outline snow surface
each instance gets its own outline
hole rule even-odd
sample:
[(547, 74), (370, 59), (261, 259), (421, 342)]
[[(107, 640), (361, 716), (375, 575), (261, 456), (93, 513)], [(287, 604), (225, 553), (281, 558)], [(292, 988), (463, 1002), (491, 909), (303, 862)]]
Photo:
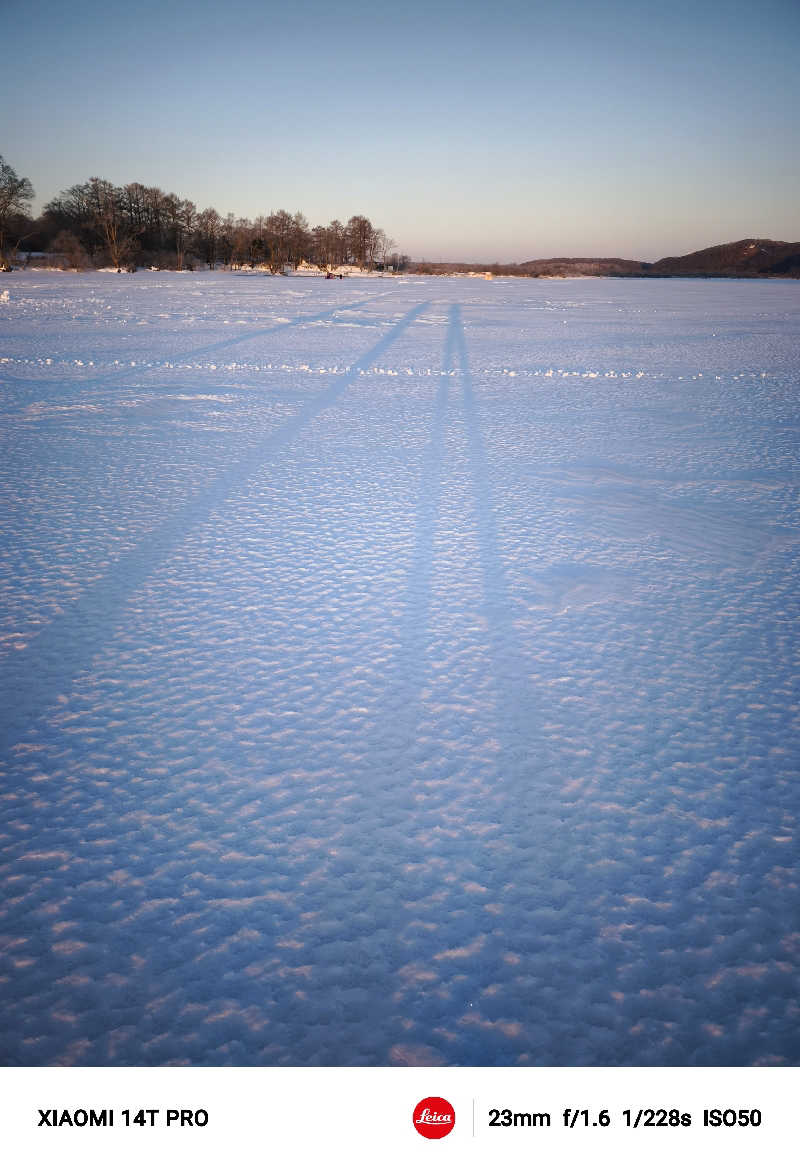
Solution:
[(797, 467), (800, 283), (775, 281), (290, 280), (243, 274), (29, 274), (6, 275), (0, 293), (2, 615), (0, 1056), (6, 1064), (766, 1064), (799, 1062)]

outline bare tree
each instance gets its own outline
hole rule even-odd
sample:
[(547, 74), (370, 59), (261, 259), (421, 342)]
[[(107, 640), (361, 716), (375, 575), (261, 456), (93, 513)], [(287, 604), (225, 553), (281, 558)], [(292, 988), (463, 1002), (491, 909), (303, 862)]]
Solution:
[(89, 180), (95, 224), (113, 266), (119, 270), (130, 262), (135, 251), (137, 230), (123, 214), (123, 193), (112, 185), (109, 181), (94, 177)]
[(368, 269), (379, 259), (385, 264), (393, 243), (364, 216), (353, 216), (345, 226), (338, 220), (311, 230), (305, 216), (299, 211), (293, 215), (284, 209), (251, 220), (230, 214), (223, 220), (213, 207), (198, 213), (193, 202), (140, 183), (131, 183), (119, 188), (104, 180), (95, 178), (61, 192), (46, 206), (37, 230), (45, 241), (54, 239), (61, 231), (72, 232), (94, 263), (110, 260), (119, 268), (137, 253), (149, 262), (183, 269), (194, 257), (202, 257), (211, 269), (221, 261), (232, 266), (267, 264), (275, 274), (310, 257), (322, 267), (335, 267), (351, 260)]
[(389, 261), (389, 255), (396, 246), (396, 241), (387, 236), (386, 232), (382, 229), (377, 229), (375, 233), (375, 255), (378, 259), (381, 265), (385, 268)]
[(338, 219), (334, 219), (328, 226), (328, 244), (330, 251), (331, 263), (337, 266), (346, 262), (347, 256), (347, 235), (345, 227)]
[(188, 200), (183, 200), (178, 205), (177, 212), (173, 222), (178, 271), (183, 270), (186, 253), (190, 245), (191, 240), (196, 229), (197, 213), (195, 204)]
[(362, 215), (352, 217), (348, 222), (346, 230), (349, 249), (353, 262), (362, 268), (367, 268), (372, 266), (374, 260), (376, 245), (376, 231), (368, 218)]
[(216, 264), (222, 223), (218, 212), (213, 208), (206, 208), (196, 217), (196, 228), (199, 245), (203, 253), (204, 258), (209, 268), (213, 269)]
[(234, 238), (236, 227), (234, 214), (230, 211), (225, 219), (220, 221), (218, 244), (218, 253), (223, 266), (233, 266), (233, 256), (235, 247)]
[(231, 267), (239, 268), (248, 263), (254, 267), (253, 246), (256, 235), (256, 230), (250, 220), (245, 217), (235, 219), (232, 235)]
[[(27, 216), (30, 202), (34, 196), (34, 190), (28, 178), (19, 178), (14, 170), (0, 155), (0, 267), (6, 269), (11, 267), (11, 253), (16, 251), (16, 246), (10, 247), (10, 233), (16, 219)], [(18, 244), (24, 236), (19, 236)]]
[(89, 258), (80, 241), (72, 231), (62, 229), (52, 242), (51, 247), (53, 252), (62, 259), (62, 267), (82, 270), (89, 267)]
[(290, 261), (292, 253), (292, 243), (295, 230), (294, 218), (284, 208), (270, 214), (265, 221), (265, 232), (269, 253), (268, 262), (273, 273), (283, 272), (285, 267)]
[(291, 240), (291, 252), (290, 259), (292, 263), (296, 265), (309, 256), (311, 251), (312, 239), (307, 218), (299, 211), (293, 217)]

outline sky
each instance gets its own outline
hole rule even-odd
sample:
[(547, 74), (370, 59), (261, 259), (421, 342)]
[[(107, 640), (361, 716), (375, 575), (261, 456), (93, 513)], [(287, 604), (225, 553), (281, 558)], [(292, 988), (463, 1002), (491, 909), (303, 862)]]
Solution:
[(175, 192), (203, 207), (250, 217), (283, 207), (304, 212), (312, 225), (364, 213), (413, 258), (514, 261), (555, 256), (614, 256), (650, 260), (748, 236), (800, 239), (800, 76), (795, 66), (800, 40), (800, 4), (795, 0), (675, 0), (561, 0), (558, 4), (533, 0), (413, 0), (372, 4), (359, 0), (300, 0), (293, 4), (236, 0), (220, 6), (204, 0), (142, 0), (134, 6), (106, 0), (0, 0), (0, 23), (7, 46), (0, 84), (0, 154), (36, 188), (35, 212), (59, 192), (96, 174), (119, 184), (136, 181)]

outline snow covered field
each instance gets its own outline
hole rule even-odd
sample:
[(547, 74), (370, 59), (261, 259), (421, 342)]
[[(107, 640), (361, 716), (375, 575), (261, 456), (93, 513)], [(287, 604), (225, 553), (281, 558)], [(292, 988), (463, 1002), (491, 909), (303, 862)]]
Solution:
[(0, 871), (0, 1056), (5, 1064), (766, 1064), (799, 1062), (797, 499), (800, 283), (776, 281), (291, 280), (252, 274), (28, 274), (0, 276), (2, 546), (0, 550)]

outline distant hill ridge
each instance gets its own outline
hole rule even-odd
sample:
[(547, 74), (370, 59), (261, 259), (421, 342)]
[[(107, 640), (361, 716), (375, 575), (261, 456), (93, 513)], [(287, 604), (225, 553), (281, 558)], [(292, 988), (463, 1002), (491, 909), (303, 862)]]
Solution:
[(652, 263), (614, 258), (558, 258), (528, 261), (517, 266), (521, 271), (536, 276), (594, 275), (641, 276), (752, 277), (776, 276), (800, 278), (800, 242), (793, 243), (766, 239), (749, 238), (743, 240), (717, 245), (678, 257), (667, 257)]
[(524, 262), (517, 266), (526, 274), (533, 276), (563, 276), (567, 275), (600, 276), (618, 275), (622, 276), (637, 275), (646, 275), (652, 266), (646, 262), (616, 258), (578, 258), (561, 257)]
[(800, 243), (748, 238), (744, 240), (714, 246), (680, 257), (668, 257), (651, 264), (650, 271), (653, 275), (782, 276), (800, 276)]

